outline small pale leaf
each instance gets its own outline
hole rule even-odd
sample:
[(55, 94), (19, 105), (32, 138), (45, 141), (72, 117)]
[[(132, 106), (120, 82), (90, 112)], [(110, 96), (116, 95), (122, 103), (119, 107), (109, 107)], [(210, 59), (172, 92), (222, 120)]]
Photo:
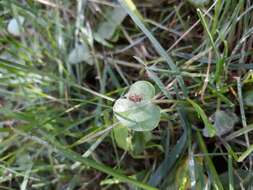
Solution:
[(253, 91), (250, 91), (246, 92), (246, 93), (244, 97), (244, 99), (245, 105), (249, 106), (253, 106)]
[(197, 7), (203, 6), (208, 4), (209, 2), (209, 0), (188, 0), (190, 3)]
[(71, 64), (77, 64), (84, 61), (90, 64), (92, 64), (92, 60), (89, 48), (87, 44), (83, 43), (84, 44), (78, 44), (70, 53), (68, 57), (68, 62)]
[(98, 30), (96, 34), (101, 38), (105, 40), (107, 40), (111, 39), (118, 26), (119, 26), (126, 16), (127, 14), (123, 8), (119, 6), (117, 6), (106, 15), (107, 20), (99, 24)]
[[(216, 111), (211, 117), (214, 121), (214, 126), (216, 130), (216, 134), (217, 136), (221, 136), (233, 130), (235, 124), (238, 120), (237, 115), (233, 113), (228, 111), (224, 111), (220, 110), (221, 111)], [(203, 131), (203, 135), (207, 137), (209, 137), (207, 129), (204, 129)]]
[(25, 20), (25, 18), (21, 16), (16, 17), (18, 18), (12, 18), (9, 22), (7, 28), (8, 32), (14, 36), (20, 36), (21, 32), (21, 28)]

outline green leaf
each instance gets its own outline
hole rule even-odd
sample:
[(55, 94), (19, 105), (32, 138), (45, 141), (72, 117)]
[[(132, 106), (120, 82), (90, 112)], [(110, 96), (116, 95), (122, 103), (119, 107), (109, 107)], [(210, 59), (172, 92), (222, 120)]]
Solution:
[(153, 104), (150, 100), (155, 94), (155, 90), (152, 84), (148, 82), (144, 81), (138, 81), (131, 86), (129, 92), (125, 96), (125, 98), (121, 98), (116, 101), (113, 107), (113, 110), (116, 117), (122, 125), (136, 131), (149, 131), (155, 128), (158, 124), (160, 120), (160, 108), (156, 105)]
[(127, 99), (120, 99), (118, 100), (117, 100), (113, 108), (116, 117), (122, 125), (123, 125), (133, 130), (138, 131), (149, 131), (154, 129), (158, 124), (160, 120), (160, 109), (158, 106), (154, 105), (149, 102), (141, 103), (135, 103)]
[[(216, 134), (217, 136), (221, 136), (227, 133), (232, 130), (235, 124), (238, 120), (237, 116), (233, 112), (225, 111), (219, 110), (221, 111), (216, 111), (211, 117), (214, 121), (214, 126), (216, 130)], [(203, 131), (204, 136), (209, 137), (208, 132), (206, 127)]]
[(136, 82), (132, 85), (131, 86), (128, 93), (126, 95), (127, 97), (137, 95), (142, 97), (142, 100), (151, 100), (155, 95), (155, 89), (153, 85), (149, 82), (145, 81), (138, 81)]
[(113, 132), (114, 138), (118, 146), (119, 147), (127, 151), (131, 148), (131, 138), (129, 137), (129, 133), (127, 128), (121, 125), (119, 125), (113, 128)]

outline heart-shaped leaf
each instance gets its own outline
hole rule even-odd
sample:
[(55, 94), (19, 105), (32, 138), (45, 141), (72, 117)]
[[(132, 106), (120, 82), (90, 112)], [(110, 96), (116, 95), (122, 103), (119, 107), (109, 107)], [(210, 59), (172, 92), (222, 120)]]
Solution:
[(122, 125), (137, 131), (148, 131), (153, 129), (158, 125), (160, 118), (160, 110), (158, 106), (154, 105), (149, 102), (141, 103), (136, 103), (131, 101), (127, 99), (121, 99), (117, 100), (113, 108), (116, 117)]
[(160, 120), (160, 108), (156, 105), (155, 105), (150, 101), (155, 94), (155, 90), (152, 84), (146, 81), (138, 81), (131, 86), (129, 91), (126, 95), (126, 98), (121, 98), (116, 101), (113, 107), (114, 114), (120, 123), (124, 126), (136, 131), (149, 131), (155, 128), (158, 124)]

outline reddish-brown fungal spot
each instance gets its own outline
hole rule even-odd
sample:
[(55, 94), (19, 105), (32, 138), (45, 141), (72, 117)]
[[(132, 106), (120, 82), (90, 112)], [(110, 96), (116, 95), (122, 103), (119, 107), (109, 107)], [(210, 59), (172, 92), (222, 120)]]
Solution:
[(129, 95), (128, 99), (136, 103), (139, 102), (143, 101), (142, 100), (142, 96), (134, 94), (135, 95)]

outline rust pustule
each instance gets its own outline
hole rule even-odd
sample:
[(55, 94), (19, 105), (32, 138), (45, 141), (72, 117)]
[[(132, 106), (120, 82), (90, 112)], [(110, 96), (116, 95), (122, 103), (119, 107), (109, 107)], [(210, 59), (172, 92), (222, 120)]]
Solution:
[(141, 102), (143, 98), (142, 97), (142, 96), (135, 94), (133, 95), (129, 95), (128, 99), (136, 103), (139, 102)]

